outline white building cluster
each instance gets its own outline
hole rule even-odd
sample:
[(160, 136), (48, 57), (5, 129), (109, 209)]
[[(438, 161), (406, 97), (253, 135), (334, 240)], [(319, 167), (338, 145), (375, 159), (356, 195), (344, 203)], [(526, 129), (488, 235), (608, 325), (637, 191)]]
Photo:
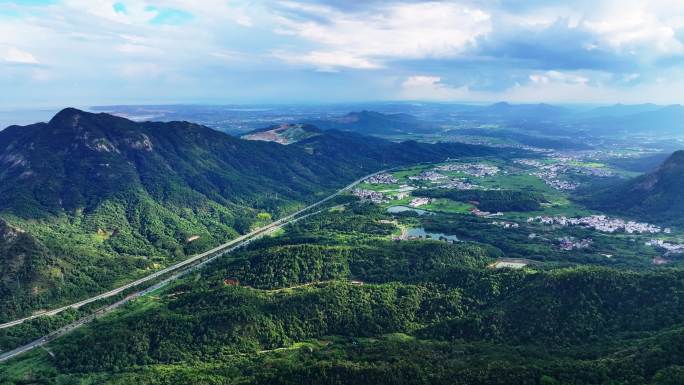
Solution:
[(577, 241), (571, 237), (563, 237), (558, 239), (561, 250), (569, 251), (577, 249), (581, 249), (588, 248), (592, 244), (593, 240), (591, 239), (584, 239)]
[(526, 166), (532, 167), (536, 167), (538, 168), (543, 166), (543, 163), (537, 160), (531, 159), (517, 159), (513, 161), (515, 162), (514, 163)]
[(462, 180), (454, 179), (455, 180), (451, 180), (445, 184), (439, 186), (440, 188), (444, 188), (460, 190), (470, 190), (482, 188), (480, 186), (473, 184), (470, 183)]
[(488, 211), (482, 211), (475, 207), (469, 209), (469, 212), (474, 215), (480, 217), (484, 217), (488, 218), (497, 217), (503, 216), (504, 214), (505, 213), (501, 212), (492, 213)]
[(396, 184), (400, 181), (392, 175), (388, 173), (381, 173), (370, 177), (365, 180), (366, 183), (373, 184)]
[(501, 227), (506, 229), (519, 228), (519, 224), (514, 222), (502, 221), (495, 221), (491, 222), (491, 224), (496, 226)]
[(547, 225), (572, 226), (582, 226), (606, 233), (623, 232), (630, 234), (635, 233), (659, 233), (663, 231), (659, 226), (646, 223), (631, 221), (627, 221), (617, 218), (610, 218), (604, 215), (593, 215), (591, 216), (576, 218), (568, 218), (564, 216), (543, 216), (531, 217), (527, 219), (527, 223), (538, 222)]
[(501, 170), (496, 166), (490, 165), (485, 163), (452, 163), (444, 165), (439, 166), (435, 169), (442, 171), (460, 172), (476, 177), (492, 176), (498, 174)]
[(364, 201), (370, 201), (377, 204), (384, 203), (388, 201), (383, 193), (371, 190), (359, 189), (357, 188), (352, 191), (352, 195), (358, 197)]
[(418, 180), (434, 182), (447, 178), (447, 176), (431, 170), (427, 170), (429, 171), (424, 171), (419, 174), (415, 176), (409, 176), (408, 179), (411, 180)]
[(573, 190), (580, 186), (578, 183), (565, 180), (560, 177), (571, 173), (586, 175), (594, 177), (609, 177), (615, 175), (610, 169), (603, 167), (597, 167), (581, 163), (583, 158), (588, 155), (572, 155), (560, 153), (554, 153), (551, 157), (553, 163), (549, 164), (545, 164), (541, 161), (533, 159), (517, 159), (513, 161), (515, 163), (537, 169), (530, 174), (543, 180), (546, 184), (555, 189), (560, 190)]
[(420, 197), (410, 200), (412, 201), (409, 204), (410, 207), (414, 207), (414, 208), (430, 204), (431, 201), (430, 198)]
[(647, 246), (651, 246), (666, 250), (668, 254), (675, 254), (684, 253), (684, 245), (680, 244), (674, 244), (661, 240), (653, 239), (645, 243)]
[(554, 164), (552, 165), (547, 165), (543, 166), (536, 171), (530, 174), (541, 179), (548, 185), (553, 188), (557, 190), (573, 190), (577, 188), (578, 184), (560, 179), (559, 174), (565, 173), (567, 170), (567, 166)]

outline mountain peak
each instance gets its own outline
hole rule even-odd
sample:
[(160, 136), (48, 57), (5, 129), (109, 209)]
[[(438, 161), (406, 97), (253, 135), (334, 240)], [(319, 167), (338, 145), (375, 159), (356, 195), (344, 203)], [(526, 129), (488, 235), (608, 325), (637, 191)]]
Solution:
[(678, 150), (671, 154), (665, 161), (660, 168), (666, 169), (665, 168), (669, 169), (677, 167), (684, 169), (684, 150)]
[(49, 122), (50, 125), (57, 125), (65, 123), (69, 123), (73, 126), (77, 125), (82, 115), (87, 113), (81, 110), (71, 107), (67, 107), (58, 112)]

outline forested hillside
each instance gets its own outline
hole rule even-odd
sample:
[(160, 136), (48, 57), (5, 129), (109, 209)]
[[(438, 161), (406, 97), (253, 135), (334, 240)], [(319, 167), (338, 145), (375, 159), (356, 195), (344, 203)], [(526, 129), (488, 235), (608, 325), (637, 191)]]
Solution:
[[(631, 384), (676, 384), (683, 379), (684, 311), (680, 299), (684, 292), (684, 274), (678, 270), (632, 272), (603, 268), (497, 270), (484, 267), (501, 254), (495, 248), (475, 243), (451, 244), (432, 240), (392, 242), (384, 240), (396, 227), (381, 211), (366, 205), (353, 205), (342, 211), (330, 211), (290, 227), (286, 234), (256, 242), (247, 249), (222, 260), (155, 297), (148, 298), (103, 321), (97, 323), (51, 345), (54, 358), (40, 352), (0, 374), (23, 373), (25, 381), (163, 384), (180, 383), (225, 384), (338, 384), (361, 383), (386, 384)], [(30, 373), (20, 368), (33, 367)]]
[(658, 223), (678, 225), (684, 224), (684, 151), (677, 151), (671, 155), (655, 170), (633, 179), (591, 194), (588, 198), (583, 199), (584, 203), (596, 208), (625, 215), (641, 218)]
[(139, 123), (106, 114), (94, 114), (66, 108), (48, 122), (23, 127), (12, 126), (0, 132), (0, 216), (13, 228), (27, 234), (20, 239), (26, 250), (20, 254), (10, 252), (18, 247), (16, 241), (0, 239), (0, 260), (7, 262), (0, 267), (4, 273), (0, 286), (0, 319), (11, 319), (28, 311), (83, 297), (135, 276), (146, 274), (170, 262), (219, 244), (298, 207), (321, 198), (356, 178), (384, 168), (406, 163), (442, 160), (450, 156), (471, 155), (491, 152), (483, 147), (453, 144), (394, 143), (353, 134), (331, 131), (288, 146), (272, 143), (242, 140), (189, 122)]

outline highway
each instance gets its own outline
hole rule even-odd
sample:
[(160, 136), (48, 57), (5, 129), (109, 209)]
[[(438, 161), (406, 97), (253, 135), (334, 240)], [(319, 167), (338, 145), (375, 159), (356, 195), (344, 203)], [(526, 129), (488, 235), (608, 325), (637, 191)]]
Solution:
[(381, 170), (358, 179), (341, 189), (323, 199), (303, 208), (298, 211), (273, 222), (266, 226), (259, 228), (205, 252), (194, 256), (144, 277), (114, 289), (69, 305), (5, 323), (0, 325), (0, 329), (18, 325), (29, 320), (44, 316), (57, 314), (68, 309), (77, 309), (87, 304), (114, 296), (124, 291), (160, 277), (168, 273), (175, 273), (152, 286), (131, 294), (121, 300), (100, 309), (95, 312), (57, 330), (43, 337), (18, 348), (0, 354), (0, 363), (18, 355), (43, 345), (99, 317), (112, 311), (131, 300), (147, 294), (164, 286), (170, 282), (177, 279), (238, 248), (246, 245), (258, 237), (304, 218), (321, 212), (321, 210), (301, 216), (306, 212), (325, 203), (351, 189), (357, 184), (370, 177), (389, 170)]

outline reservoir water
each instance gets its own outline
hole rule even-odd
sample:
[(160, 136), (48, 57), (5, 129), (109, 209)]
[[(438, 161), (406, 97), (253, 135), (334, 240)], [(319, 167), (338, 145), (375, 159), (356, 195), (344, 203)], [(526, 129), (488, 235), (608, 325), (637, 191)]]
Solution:
[(406, 206), (392, 206), (387, 209), (387, 212), (393, 214), (405, 212), (410, 211), (416, 212), (419, 215), (432, 214), (432, 213), (428, 211), (410, 207)]
[(449, 235), (442, 233), (426, 232), (424, 228), (420, 227), (421, 228), (411, 228), (407, 229), (406, 234), (407, 239), (416, 238), (430, 238), (434, 240), (446, 240), (452, 242), (458, 242), (459, 240), (457, 236), (453, 235)]

